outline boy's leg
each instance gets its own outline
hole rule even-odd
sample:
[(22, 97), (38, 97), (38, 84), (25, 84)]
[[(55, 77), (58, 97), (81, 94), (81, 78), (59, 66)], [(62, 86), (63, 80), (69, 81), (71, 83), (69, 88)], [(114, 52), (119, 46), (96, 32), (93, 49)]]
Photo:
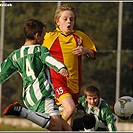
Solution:
[(20, 116), (27, 119), (40, 126), (44, 128), (47, 128), (48, 130), (55, 131), (60, 131), (62, 130), (67, 131), (71, 131), (71, 127), (61, 118), (60, 117), (59, 111), (57, 106), (54, 100), (49, 98), (48, 98), (43, 101), (46, 104), (41, 104), (42, 106), (40, 108), (44, 107), (42, 108), (44, 109), (46, 113), (40, 113), (29, 110), (23, 107), (18, 103), (11, 104), (7, 106), (3, 113), (5, 115), (9, 115)]
[(88, 131), (107, 131), (105, 124), (100, 120), (99, 120), (97, 116), (92, 114), (88, 114), (84, 116), (83, 117), (83, 121), (86, 133)]
[(61, 102), (63, 107), (62, 117), (66, 122), (67, 120), (67, 122), (72, 128), (73, 122), (73, 120), (75, 115), (76, 107), (74, 102), (71, 96), (63, 98)]
[(71, 127), (68, 125), (66, 121), (65, 121), (60, 117), (59, 108), (56, 103), (55, 100), (48, 98), (47, 98), (43, 101), (41, 102), (43, 102), (39, 108), (42, 109), (44, 108), (45, 112), (49, 114), (51, 117), (50, 124), (48, 128), (47, 129), (51, 131), (71, 131)]
[(62, 115), (61, 113), (63, 119), (72, 127), (74, 117), (76, 109), (75, 102), (73, 99), (72, 95), (69, 90), (69, 88), (68, 88), (65, 80), (62, 80), (52, 79), (52, 81), (54, 88), (55, 96), (56, 94), (57, 105), (61, 105), (63, 106), (63, 110)]
[(72, 130), (69, 124), (63, 119), (58, 115), (53, 115), (55, 116), (51, 116), (51, 119), (49, 127), (47, 129), (51, 131), (72, 131)]
[(21, 117), (23, 117), (29, 120), (42, 127), (43, 128), (47, 128), (49, 125), (51, 118), (49, 114), (45, 113), (34, 112), (30, 110), (25, 109), (27, 108), (22, 108)]
[(44, 113), (46, 114), (44, 114), (36, 112), (34, 112), (23, 107), (17, 102), (16, 103), (8, 105), (3, 112), (4, 115), (9, 115), (20, 116), (27, 119), (40, 126), (44, 128), (47, 128), (49, 125), (51, 117), (50, 118), (49, 114)]
[(73, 121), (72, 131), (75, 131), (84, 130), (83, 119), (83, 117), (78, 117), (80, 118), (75, 118)]
[(62, 127), (62, 131), (72, 131), (72, 129), (68, 123), (63, 119), (61, 118)]
[(85, 129), (90, 129), (95, 128), (96, 120), (94, 115), (92, 114), (86, 114), (88, 115), (84, 115), (83, 118), (83, 124)]

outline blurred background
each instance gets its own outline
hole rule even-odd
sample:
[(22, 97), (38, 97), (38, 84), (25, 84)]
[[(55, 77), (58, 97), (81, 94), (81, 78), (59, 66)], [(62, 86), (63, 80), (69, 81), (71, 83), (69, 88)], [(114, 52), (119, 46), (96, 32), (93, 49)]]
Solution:
[[(101, 97), (105, 99), (108, 103), (113, 111), (113, 107), (115, 102), (118, 97), (125, 96), (133, 96), (133, 92), (132, 87), (133, 86), (132, 79), (133, 75), (132, 70), (133, 64), (133, 60), (132, 56), (133, 52), (132, 48), (133, 42), (133, 3), (129, 2), (122, 2), (121, 7), (119, 2), (68, 2), (77, 9), (77, 18), (74, 29), (80, 30), (86, 33), (92, 40), (95, 43), (97, 50), (96, 60), (89, 60), (83, 56), (83, 65), (82, 78), (83, 76), (82, 89), (87, 85), (95, 85), (100, 89), (101, 93)], [(23, 24), (26, 20), (31, 18), (38, 19), (46, 24), (47, 32), (52, 31), (56, 28), (53, 22), (54, 14), (56, 9), (59, 5), (67, 3), (67, 2), (6, 2), (7, 6), (0, 6), (1, 20), (1, 31), (0, 56), (1, 62), (14, 50), (20, 48), (24, 43)], [(0, 111), (2, 112), (7, 105), (12, 102), (17, 101), (23, 105), (22, 98), (22, 81), (19, 74), (15, 74), (5, 82), (1, 85), (0, 92)], [(81, 91), (81, 95), (84, 93)], [(4, 115), (0, 114), (2, 117)]]

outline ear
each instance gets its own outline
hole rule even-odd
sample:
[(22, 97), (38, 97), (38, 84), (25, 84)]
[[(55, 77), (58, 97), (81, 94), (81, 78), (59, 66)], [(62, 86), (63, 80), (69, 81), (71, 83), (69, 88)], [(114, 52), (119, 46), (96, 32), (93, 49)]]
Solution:
[(39, 37), (39, 33), (37, 33), (34, 35), (34, 39), (37, 39)]
[(60, 22), (56, 21), (56, 24), (59, 28), (59, 23)]

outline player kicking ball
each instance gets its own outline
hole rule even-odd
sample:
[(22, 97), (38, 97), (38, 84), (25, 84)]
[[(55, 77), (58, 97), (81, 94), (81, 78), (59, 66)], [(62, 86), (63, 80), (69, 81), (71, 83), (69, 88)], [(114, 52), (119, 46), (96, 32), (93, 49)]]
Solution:
[(69, 76), (68, 75), (68, 72), (66, 66), (62, 63), (58, 61), (50, 55), (49, 51), (46, 47), (42, 46), (41, 46), (44, 40), (44, 36), (46, 31), (46, 29), (45, 25), (41, 22), (37, 20), (33, 19), (29, 19), (24, 25), (25, 43), (21, 48), (12, 52), (5, 60), (0, 66), (0, 84), (4, 81), (10, 76), (16, 72), (19, 72), (23, 80), (23, 101), (25, 105), (28, 109), (24, 108), (20, 104), (16, 102), (7, 106), (3, 113), (5, 115), (9, 115), (20, 116), (25, 118), (31, 121), (44, 128), (46, 128), (51, 131), (70, 131), (71, 127), (60, 117), (60, 114), (57, 106), (54, 99), (54, 94), (49, 71), (49, 67), (53, 69), (65, 77)]

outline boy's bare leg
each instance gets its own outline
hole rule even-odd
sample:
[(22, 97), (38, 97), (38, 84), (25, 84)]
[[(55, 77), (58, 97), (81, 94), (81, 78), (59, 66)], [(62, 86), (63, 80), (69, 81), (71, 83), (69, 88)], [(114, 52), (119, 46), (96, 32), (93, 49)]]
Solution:
[(48, 130), (53, 131), (72, 131), (72, 130), (69, 124), (59, 116), (57, 115), (55, 116), (51, 116), (50, 124), (49, 125)]
[(71, 96), (67, 97), (63, 99), (62, 98), (62, 103), (63, 109), (62, 118), (66, 121), (67, 121), (68, 124), (72, 127), (73, 120), (76, 109), (75, 103), (74, 102)]

